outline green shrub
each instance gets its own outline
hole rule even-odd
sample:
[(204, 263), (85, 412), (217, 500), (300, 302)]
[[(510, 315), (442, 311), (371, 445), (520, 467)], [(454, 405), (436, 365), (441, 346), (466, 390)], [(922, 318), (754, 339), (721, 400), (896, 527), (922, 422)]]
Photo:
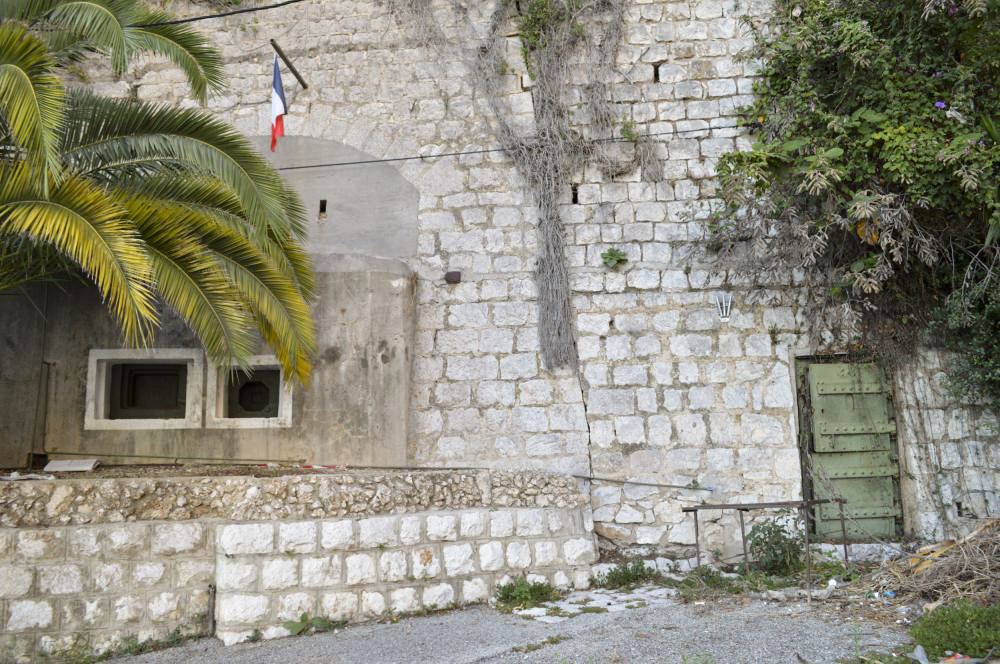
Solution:
[(982, 607), (964, 601), (960, 601), (940, 607), (922, 616), (912, 628), (911, 633), (916, 642), (923, 646), (930, 658), (935, 660), (943, 656), (947, 650), (973, 657), (984, 657), (991, 652), (995, 655), (1000, 653), (1000, 605)]
[(767, 573), (784, 576), (791, 576), (803, 568), (801, 537), (776, 520), (768, 520), (755, 523), (747, 537), (749, 551), (758, 568)]
[(597, 587), (608, 588), (626, 588), (633, 587), (642, 583), (662, 581), (662, 575), (657, 571), (646, 566), (643, 560), (637, 559), (630, 562), (620, 563), (606, 573), (595, 577), (594, 582)]
[(948, 367), (948, 386), (954, 394), (965, 399), (985, 401), (994, 409), (1000, 411), (1000, 289), (991, 288), (978, 290), (963, 297), (961, 293), (953, 294), (939, 313), (934, 326), (935, 338), (941, 341), (942, 345), (956, 354)]
[[(1000, 94), (997, 64), (1000, 60), (1000, 4), (985, 1), (844, 2), (839, 0), (775, 0), (766, 18), (747, 20), (756, 44), (746, 55), (761, 63), (751, 105), (742, 111), (742, 123), (752, 132), (753, 148), (724, 155), (718, 162), (719, 194), (724, 203), (711, 245), (740, 261), (740, 267), (760, 277), (804, 264), (816, 284), (826, 283), (829, 297), (816, 299), (822, 306), (852, 311), (841, 331), (859, 340), (885, 359), (908, 359), (916, 341), (944, 342), (963, 356), (964, 374), (954, 383), (960, 394), (971, 391), (1000, 403), (1000, 371), (996, 362), (996, 317), (972, 321), (952, 316), (956, 301), (972, 303), (971, 311), (988, 307), (983, 294), (997, 291), (996, 243), (1000, 235), (1000, 201), (996, 184), (1000, 166)], [(931, 317), (946, 300), (949, 329), (959, 334), (926, 334)]]
[(544, 602), (553, 601), (559, 598), (558, 592), (548, 583), (536, 582), (528, 582), (525, 577), (519, 577), (510, 583), (497, 586), (496, 597), (499, 608), (510, 610), (536, 607)]

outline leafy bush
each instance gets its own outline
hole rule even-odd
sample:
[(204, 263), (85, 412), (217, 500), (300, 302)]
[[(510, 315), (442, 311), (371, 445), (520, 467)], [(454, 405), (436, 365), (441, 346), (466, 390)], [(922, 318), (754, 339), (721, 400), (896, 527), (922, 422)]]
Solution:
[(883, 355), (906, 357), (944, 301), (964, 307), (963, 316), (948, 316), (949, 325), (967, 332), (955, 349), (967, 354), (967, 381), (997, 393), (996, 370), (983, 362), (994, 351), (987, 321), (972, 322), (966, 314), (994, 297), (1000, 275), (1000, 196), (996, 184), (1000, 166), (1000, 10), (998, 2), (844, 2), (836, 0), (778, 0), (760, 25), (750, 24), (757, 41), (751, 55), (762, 63), (752, 106), (744, 109), (743, 122), (754, 132), (752, 150), (725, 155), (719, 162), (720, 193), (727, 207), (720, 215), (712, 246), (739, 261), (738, 270), (766, 279), (805, 267), (813, 283), (827, 286), (825, 323), (837, 327), (847, 340), (862, 338)]
[(747, 536), (748, 549), (757, 566), (764, 572), (784, 576), (792, 575), (803, 568), (802, 553), (802, 541), (798, 534), (790, 530), (783, 524), (774, 519), (755, 523)]
[(594, 583), (597, 587), (608, 588), (629, 588), (644, 583), (662, 581), (663, 577), (657, 570), (647, 567), (643, 560), (637, 559), (630, 562), (620, 563), (606, 573), (595, 577)]
[(972, 657), (984, 657), (991, 652), (995, 655), (1000, 653), (1000, 604), (987, 607), (978, 606), (962, 600), (938, 608), (922, 616), (912, 628), (911, 633), (916, 642), (924, 647), (929, 657), (936, 660), (944, 655), (948, 650)]
[(535, 607), (545, 602), (553, 601), (559, 598), (557, 591), (549, 583), (535, 582), (528, 582), (526, 578), (522, 576), (507, 584), (499, 585), (495, 595), (499, 607), (510, 610)]
[(956, 353), (949, 367), (948, 383), (953, 393), (966, 399), (987, 402), (994, 410), (1000, 410), (1000, 290), (994, 288), (964, 297), (958, 294), (951, 297), (936, 320), (937, 336), (946, 348)]

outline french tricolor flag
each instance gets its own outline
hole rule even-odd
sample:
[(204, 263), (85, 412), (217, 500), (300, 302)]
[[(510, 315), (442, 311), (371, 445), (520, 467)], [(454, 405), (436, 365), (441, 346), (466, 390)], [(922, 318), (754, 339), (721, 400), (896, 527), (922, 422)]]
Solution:
[(281, 77), (277, 54), (274, 60), (271, 111), (272, 118), (271, 123), (271, 152), (275, 151), (278, 136), (284, 136), (283, 117), (287, 111), (286, 102)]

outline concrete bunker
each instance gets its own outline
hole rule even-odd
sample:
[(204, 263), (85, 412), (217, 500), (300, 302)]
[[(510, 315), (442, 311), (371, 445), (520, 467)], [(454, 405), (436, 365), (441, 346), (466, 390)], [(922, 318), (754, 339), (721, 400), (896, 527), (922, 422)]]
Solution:
[[(68, 280), (56, 285), (40, 285), (0, 298), (0, 367), (0, 395), (15, 406), (3, 420), (0, 466), (21, 466), (33, 455), (55, 458), (94, 457), (117, 463), (151, 463), (175, 461), (345, 463), (356, 465), (401, 465), (406, 463), (410, 378), (416, 305), (414, 276), (404, 260), (416, 253), (418, 192), (389, 164), (292, 170), (284, 173), (311, 211), (326, 201), (324, 212), (311, 217), (307, 247), (316, 269), (317, 297), (313, 307), (319, 347), (310, 386), (286, 384), (275, 359), (263, 345), (251, 361), (256, 373), (242, 376), (208, 363), (195, 337), (172, 312), (163, 311), (163, 324), (152, 349), (121, 349), (117, 330), (91, 285)], [(373, 157), (328, 139), (287, 138), (272, 156), (277, 166), (324, 164), (369, 160)]]

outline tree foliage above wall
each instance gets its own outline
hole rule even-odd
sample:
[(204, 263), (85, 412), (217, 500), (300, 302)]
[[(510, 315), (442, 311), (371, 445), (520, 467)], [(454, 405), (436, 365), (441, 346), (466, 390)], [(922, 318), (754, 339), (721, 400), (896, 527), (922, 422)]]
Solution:
[(1000, 335), (995, 295), (1000, 277), (1000, 194), (997, 177), (1000, 162), (1000, 4), (995, 0), (907, 2), (871, 2), (856, 0), (778, 0), (767, 23), (752, 26), (757, 44), (753, 55), (761, 64), (754, 105), (744, 110), (744, 122), (753, 129), (753, 149), (728, 155), (720, 162), (721, 194), (726, 203), (714, 240), (717, 248), (742, 260), (747, 272), (761, 276), (794, 267), (805, 268), (814, 283), (822, 284), (828, 309), (839, 312), (845, 341), (862, 340), (889, 354), (905, 351), (930, 328), (948, 332), (934, 336), (962, 354), (967, 380), (955, 381), (975, 394), (994, 371), (980, 362), (983, 325)]

